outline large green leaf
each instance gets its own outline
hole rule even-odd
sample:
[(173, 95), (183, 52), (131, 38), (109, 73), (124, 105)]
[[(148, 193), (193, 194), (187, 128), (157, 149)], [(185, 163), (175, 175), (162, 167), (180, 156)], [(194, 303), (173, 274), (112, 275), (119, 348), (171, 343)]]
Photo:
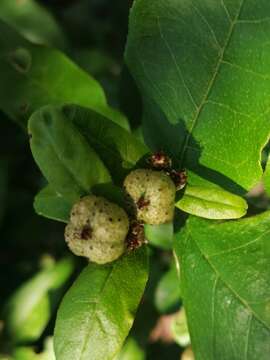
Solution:
[(56, 360), (55, 357), (53, 347), (53, 339), (48, 337), (45, 341), (44, 348), (42, 352), (36, 352), (34, 348), (26, 346), (22, 346), (15, 348), (13, 352), (12, 353), (12, 360)]
[(55, 331), (54, 343), (56, 356), (57, 360), (71, 360), (75, 359), (88, 360), (109, 360), (114, 358), (121, 348), (126, 337), (132, 325), (137, 308), (144, 291), (148, 275), (148, 263), (146, 253), (146, 247), (141, 249), (121, 258), (115, 262), (104, 266), (99, 266), (91, 263), (82, 273), (65, 296), (58, 312)]
[(184, 229), (177, 237), (175, 244), (175, 250), (181, 265), (181, 284), (185, 307), (187, 313), (189, 329), (191, 334), (192, 346), (195, 352), (197, 360), (242, 360), (269, 359), (270, 347), (270, 246), (269, 238), (270, 228), (270, 211), (257, 216), (241, 220), (225, 222), (214, 222), (194, 217), (189, 218)]
[(71, 105), (72, 106), (66, 106), (62, 109), (65, 115), (84, 136), (90, 145), (98, 154), (109, 170), (114, 180), (122, 184), (123, 179), (130, 169), (134, 167), (139, 160), (149, 151), (146, 146), (133, 135), (127, 131), (103, 116), (89, 109)]
[(24, 36), (31, 41), (42, 44), (51, 45), (62, 48), (65, 47), (65, 39), (62, 31), (51, 14), (34, 0), (25, 0), (21, 1), (15, 0), (1, 0), (0, 5), (0, 18), (14, 27)]
[(73, 271), (74, 265), (72, 259), (63, 259), (57, 263), (41, 271), (31, 279), (21, 286), (12, 296), (8, 302), (5, 309), (5, 329), (13, 342), (25, 342), (34, 341), (38, 339), (46, 327), (55, 308), (58, 303), (60, 292)]
[(246, 214), (248, 206), (244, 199), (236, 195), (230, 193), (221, 189), (214, 189), (207, 187), (191, 186), (187, 185), (184, 194), (181, 199), (176, 202), (176, 206), (183, 211), (187, 212), (191, 214), (210, 219), (233, 219), (242, 217)]
[(86, 140), (83, 136), (70, 121), (68, 121), (62, 111), (56, 107), (50, 106), (46, 106), (33, 114), (29, 121), (29, 129), (31, 150), (36, 161), (48, 181), (54, 190), (69, 201), (74, 201), (82, 195), (89, 193), (93, 185), (110, 181), (110, 177), (109, 173), (96, 153), (88, 144)]
[(50, 104), (59, 105), (61, 104), (72, 103), (88, 107), (104, 115), (122, 126), (128, 128), (127, 119), (117, 111), (108, 106), (103, 89), (92, 77), (80, 69), (63, 54), (57, 50), (51, 48), (35, 45), (22, 37), (4, 22), (0, 21), (0, 108), (12, 118), (25, 125), (32, 112), (45, 105)]
[[(130, 133), (111, 121), (91, 110), (74, 105), (61, 107), (47, 106), (33, 114), (29, 123), (29, 129), (33, 154), (38, 164), (50, 183), (48, 187), (44, 188), (35, 198), (34, 206), (37, 213), (43, 216), (60, 221), (67, 222), (73, 202), (80, 196), (91, 191), (99, 196), (104, 196), (112, 201), (117, 203), (121, 206), (125, 206), (124, 196), (120, 189), (110, 183), (110, 176), (103, 163), (107, 166), (114, 181), (122, 185), (123, 179), (128, 172), (148, 151), (147, 147), (138, 140)], [(51, 118), (52, 126), (47, 122), (46, 117)]]
[[(245, 0), (224, 0), (220, 1), (208, 0), (136, 0), (131, 11), (129, 33), (126, 55), (127, 62), (144, 98), (145, 108), (144, 130), (149, 144), (154, 148), (170, 148), (181, 165), (186, 167), (202, 177), (225, 188), (239, 192), (254, 186), (262, 176), (262, 169), (260, 164), (261, 150), (269, 138), (270, 126), (269, 119), (270, 97), (270, 44), (268, 40), (270, 33), (270, 2), (266, 0), (255, 1)], [(189, 173), (189, 184), (202, 184), (203, 180)]]
[(145, 353), (134, 338), (130, 337), (130, 339), (129, 337), (121, 350), (121, 351), (116, 357), (114, 360), (144, 360), (146, 357)]

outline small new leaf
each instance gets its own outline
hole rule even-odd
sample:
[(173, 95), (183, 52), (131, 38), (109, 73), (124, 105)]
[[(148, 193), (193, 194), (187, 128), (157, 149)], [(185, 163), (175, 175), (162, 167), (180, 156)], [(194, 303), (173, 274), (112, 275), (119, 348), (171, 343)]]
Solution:
[(58, 302), (61, 289), (73, 271), (74, 263), (69, 259), (63, 259), (63, 260), (52, 266), (41, 271), (23, 285), (12, 295), (5, 308), (4, 314), (6, 331), (13, 340), (15, 342), (25, 342), (34, 341), (38, 339), (44, 330)]
[(205, 188), (207, 187), (190, 186), (188, 185), (183, 196), (180, 200), (176, 202), (176, 207), (180, 209), (185, 212), (201, 217), (211, 219), (234, 219), (238, 218), (243, 217), (246, 213), (248, 206), (244, 199), (236, 195), (230, 193), (221, 189)]

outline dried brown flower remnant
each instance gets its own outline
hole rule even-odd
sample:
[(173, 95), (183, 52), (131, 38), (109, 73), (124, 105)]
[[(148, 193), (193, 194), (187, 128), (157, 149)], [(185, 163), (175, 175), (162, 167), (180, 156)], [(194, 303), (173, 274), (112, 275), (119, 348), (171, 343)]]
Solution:
[(180, 190), (184, 188), (187, 182), (187, 175), (186, 170), (182, 169), (184, 170), (179, 171), (173, 170), (169, 171), (168, 174), (170, 176), (176, 187), (176, 190)]
[(164, 170), (170, 169), (172, 165), (172, 161), (170, 157), (166, 155), (163, 151), (160, 151), (153, 154), (149, 157), (148, 162), (153, 169), (157, 169)]
[(130, 227), (129, 232), (127, 238), (127, 247), (129, 251), (132, 251), (138, 248), (144, 244), (146, 240), (145, 241), (144, 224), (136, 220), (134, 220), (130, 223)]

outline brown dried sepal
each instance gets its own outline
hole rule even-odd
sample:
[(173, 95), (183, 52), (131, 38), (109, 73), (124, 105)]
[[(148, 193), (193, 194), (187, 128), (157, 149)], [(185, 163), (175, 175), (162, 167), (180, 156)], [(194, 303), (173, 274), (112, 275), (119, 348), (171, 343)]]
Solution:
[(167, 173), (170, 177), (174, 183), (176, 187), (176, 190), (180, 190), (184, 188), (186, 186), (187, 180), (187, 174), (185, 169), (184, 169), (180, 171), (172, 170), (171, 170)]
[(149, 165), (154, 169), (161, 170), (167, 170), (171, 168), (172, 166), (172, 162), (171, 158), (162, 151), (160, 151), (151, 155), (148, 160)]
[(127, 241), (127, 247), (128, 251), (132, 251), (135, 250), (141, 246), (146, 242), (145, 238), (144, 227), (143, 223), (136, 220), (134, 220), (130, 222), (130, 225), (129, 232), (126, 239)]

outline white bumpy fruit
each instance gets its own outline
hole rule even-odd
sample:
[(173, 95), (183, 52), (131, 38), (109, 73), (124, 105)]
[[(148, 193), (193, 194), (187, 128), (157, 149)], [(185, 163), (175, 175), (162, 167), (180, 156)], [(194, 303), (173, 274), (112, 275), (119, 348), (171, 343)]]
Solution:
[(165, 172), (146, 169), (138, 169), (131, 172), (126, 178), (124, 182), (124, 188), (135, 204), (137, 215), (137, 219), (147, 224), (157, 225), (172, 221), (173, 220), (174, 212), (176, 188), (174, 183), (171, 179)]
[(82, 197), (73, 207), (71, 213), (70, 220), (65, 230), (65, 239), (70, 249), (75, 255), (87, 257), (91, 261), (99, 264), (103, 264), (114, 261), (122, 255), (126, 249), (126, 239), (129, 229), (129, 220), (125, 211), (117, 205), (101, 197), (97, 197), (93, 195)]

